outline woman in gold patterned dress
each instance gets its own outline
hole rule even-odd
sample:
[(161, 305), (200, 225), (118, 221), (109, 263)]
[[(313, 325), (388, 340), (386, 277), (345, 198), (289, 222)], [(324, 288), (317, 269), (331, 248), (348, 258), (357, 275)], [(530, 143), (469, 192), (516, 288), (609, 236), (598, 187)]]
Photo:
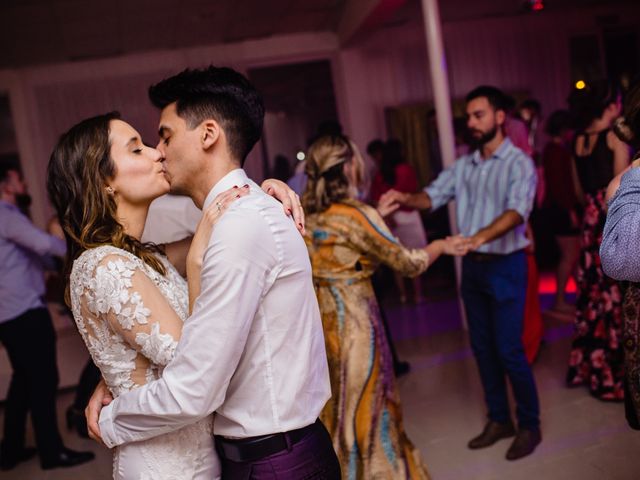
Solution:
[(442, 253), (462, 253), (464, 241), (458, 237), (434, 241), (423, 249), (409, 250), (400, 245), (391, 234), (379, 213), (373, 208), (354, 199), (354, 186), (359, 176), (360, 159), (353, 143), (341, 136), (319, 138), (310, 148), (307, 157), (306, 172), (309, 178), (302, 203), (308, 216), (306, 240), (310, 255), (316, 291), (322, 316), (331, 379), (332, 397), (321, 414), (321, 419), (331, 434), (341, 464), (343, 479), (429, 479), (428, 474), (418, 451), (407, 437), (403, 427), (400, 401), (387, 340), (380, 318), (379, 308), (369, 279), (378, 265), (383, 263), (408, 276), (420, 275)]

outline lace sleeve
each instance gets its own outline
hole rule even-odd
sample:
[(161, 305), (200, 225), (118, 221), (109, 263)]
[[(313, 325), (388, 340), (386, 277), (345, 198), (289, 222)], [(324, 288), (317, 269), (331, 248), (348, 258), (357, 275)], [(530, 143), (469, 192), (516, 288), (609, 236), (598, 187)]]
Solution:
[(96, 267), (87, 297), (87, 308), (92, 314), (105, 318), (113, 331), (119, 334), (133, 348), (138, 351), (156, 365), (166, 365), (172, 358), (181, 332), (182, 321), (148, 274), (143, 271), (143, 266), (132, 260), (118, 255), (108, 255), (102, 259)]

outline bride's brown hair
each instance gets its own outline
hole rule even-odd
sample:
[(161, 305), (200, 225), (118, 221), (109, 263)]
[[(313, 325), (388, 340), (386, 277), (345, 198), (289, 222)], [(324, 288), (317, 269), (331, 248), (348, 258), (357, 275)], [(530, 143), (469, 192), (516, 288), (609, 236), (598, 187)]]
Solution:
[[(83, 120), (61, 136), (49, 160), (47, 176), (47, 190), (66, 238), (67, 248), (65, 275), (68, 278), (73, 262), (85, 250), (105, 245), (111, 245), (134, 254), (163, 275), (166, 273), (164, 266), (155, 255), (160, 250), (155, 244), (143, 243), (126, 233), (123, 226), (117, 219), (117, 207), (114, 197), (107, 190), (107, 182), (116, 175), (116, 166), (110, 155), (111, 146), (109, 138), (111, 121), (121, 118), (117, 111)], [(69, 303), (68, 287), (65, 297)]]

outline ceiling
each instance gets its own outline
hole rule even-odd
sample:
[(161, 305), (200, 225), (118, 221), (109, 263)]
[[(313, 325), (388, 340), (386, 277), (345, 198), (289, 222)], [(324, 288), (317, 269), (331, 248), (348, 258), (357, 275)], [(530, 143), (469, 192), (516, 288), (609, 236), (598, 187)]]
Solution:
[(208, 45), (288, 33), (316, 31), (330, 31), (336, 29), (345, 0), (133, 0), (1, 0), (0, 6), (0, 68), (111, 56), (140, 51)]
[[(337, 31), (345, 12), (356, 10), (362, 5), (372, 5), (372, 0), (0, 0), (0, 69), (47, 63), (109, 57), (136, 52), (217, 44), (298, 32)], [(444, 21), (493, 16), (513, 15), (523, 12), (524, 0), (440, 0), (441, 15)], [(420, 0), (373, 0), (379, 6), (401, 6), (387, 9), (387, 15), (372, 28), (421, 20)], [(546, 10), (577, 8), (595, 4), (640, 4), (640, 0), (544, 0)]]

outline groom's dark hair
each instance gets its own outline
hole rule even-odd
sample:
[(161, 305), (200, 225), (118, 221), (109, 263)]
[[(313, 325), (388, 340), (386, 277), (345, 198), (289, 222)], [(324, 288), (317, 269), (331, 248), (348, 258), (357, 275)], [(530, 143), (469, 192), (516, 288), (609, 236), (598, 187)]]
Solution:
[(191, 70), (187, 69), (172, 77), (165, 79), (149, 88), (149, 98), (155, 107), (162, 109), (175, 102), (178, 115), (186, 121), (188, 129), (193, 129), (206, 119), (213, 119), (220, 124), (226, 135), (231, 155), (243, 165), (248, 154), (261, 136), (263, 127), (264, 107), (260, 94), (242, 74), (230, 68), (210, 66), (208, 68)]

